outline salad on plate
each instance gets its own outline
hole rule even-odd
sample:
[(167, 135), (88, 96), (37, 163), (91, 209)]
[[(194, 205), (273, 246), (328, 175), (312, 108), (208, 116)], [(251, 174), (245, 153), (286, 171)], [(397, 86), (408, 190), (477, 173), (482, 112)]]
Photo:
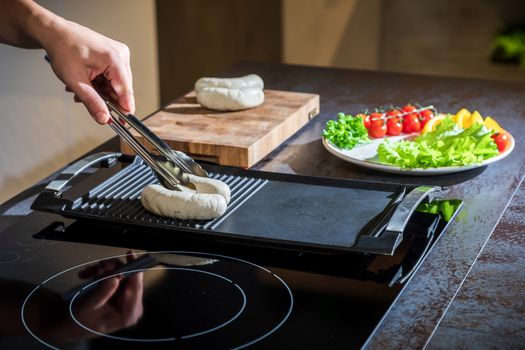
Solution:
[(323, 132), (323, 143), (328, 150), (335, 155), (352, 163), (389, 172), (422, 175), (441, 174), (462, 171), (486, 165), (503, 158), (511, 152), (514, 146), (514, 138), (490, 116), (484, 118), (476, 111), (472, 113), (464, 108), (454, 114), (439, 113), (433, 106), (421, 107), (410, 104), (400, 108), (379, 109), (372, 113), (359, 113), (354, 116), (339, 113), (337, 120), (328, 121)]

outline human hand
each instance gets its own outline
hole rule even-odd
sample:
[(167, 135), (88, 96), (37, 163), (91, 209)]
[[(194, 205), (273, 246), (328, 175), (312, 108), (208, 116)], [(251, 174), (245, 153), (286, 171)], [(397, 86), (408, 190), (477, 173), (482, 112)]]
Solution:
[(46, 9), (34, 1), (30, 0), (18, 0), (4, 1), (0, 0), (0, 42), (27, 48), (42, 48), (46, 50), (54, 72), (66, 85), (66, 90), (74, 92), (76, 102), (82, 102), (96, 121), (102, 124), (108, 122), (110, 114), (102, 98), (98, 95), (97, 90), (122, 108), (125, 112), (134, 113), (135, 107), (132, 84), (132, 77), (130, 65), (130, 53), (127, 46), (104, 36), (78, 24), (68, 21)]
[[(102, 261), (87, 267), (79, 273), (79, 277), (83, 279), (97, 278), (97, 282), (87, 289), (79, 292), (71, 306), (69, 299), (65, 299), (63, 295), (49, 289), (43, 288), (36, 296), (35, 304), (37, 309), (31, 314), (29, 321), (33, 330), (47, 339), (58, 342), (66, 342), (95, 337), (100, 333), (107, 334), (135, 325), (143, 314), (143, 273), (129, 273), (126, 278), (121, 274), (114, 274), (116, 270), (123, 266), (124, 262), (117, 258)], [(25, 334), (26, 330), (13, 328), (9, 325), (4, 325), (3, 334), (8, 334), (6, 330), (16, 334)], [(131, 250), (126, 257), (127, 263), (137, 258)], [(77, 322), (71, 318), (70, 309), (72, 305), (72, 314)], [(15, 283), (15, 288), (20, 288), (19, 283)], [(8, 284), (7, 287), (14, 288)]]
[(109, 110), (98, 93), (102, 94), (116, 103), (125, 111), (133, 114), (135, 110), (135, 104), (132, 85), (132, 75), (130, 65), (130, 53), (127, 46), (104, 36), (78, 24), (58, 18), (49, 32), (42, 35), (40, 40), (49, 57), (52, 68), (58, 78), (64, 82), (67, 91), (73, 92), (75, 101), (83, 103), (91, 115), (98, 123), (103, 124), (107, 123), (109, 119)]
[[(74, 314), (76, 319), (83, 325), (97, 332), (108, 333), (131, 326), (137, 323), (143, 313), (143, 306), (142, 302), (143, 290), (143, 273), (137, 273), (125, 278), (121, 275), (106, 278), (99, 282), (78, 299), (74, 306)], [(109, 274), (124, 264), (118, 259), (110, 259), (89, 267), (79, 273), (80, 277), (86, 279)], [(127, 257), (128, 262), (135, 260), (136, 258), (134, 254), (130, 252)], [(71, 329), (69, 335), (71, 337)]]

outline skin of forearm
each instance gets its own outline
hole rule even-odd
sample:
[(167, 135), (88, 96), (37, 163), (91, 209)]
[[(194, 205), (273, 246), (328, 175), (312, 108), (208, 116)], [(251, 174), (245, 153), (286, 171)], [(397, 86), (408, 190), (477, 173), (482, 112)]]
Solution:
[(46, 40), (59, 24), (65, 20), (47, 10), (31, 0), (0, 0), (0, 42), (24, 48), (45, 48)]

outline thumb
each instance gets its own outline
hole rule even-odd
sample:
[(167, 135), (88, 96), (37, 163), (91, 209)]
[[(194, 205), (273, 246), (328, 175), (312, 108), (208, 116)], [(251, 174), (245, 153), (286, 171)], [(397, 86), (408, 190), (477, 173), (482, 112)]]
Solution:
[(86, 81), (80, 81), (72, 89), (75, 94), (78, 98), (85, 106), (88, 110), (92, 117), (100, 124), (104, 124), (108, 122), (109, 118), (109, 112), (103, 100), (96, 91), (93, 87), (90, 82)]

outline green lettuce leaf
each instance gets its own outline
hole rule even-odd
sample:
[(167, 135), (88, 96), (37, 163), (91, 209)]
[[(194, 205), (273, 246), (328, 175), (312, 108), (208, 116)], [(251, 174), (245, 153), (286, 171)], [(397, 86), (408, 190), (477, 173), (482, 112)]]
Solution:
[(440, 124), (436, 126), (436, 130), (419, 136), (412, 141), (405, 140), (394, 142), (387, 139), (378, 146), (378, 154), (380, 162), (399, 166), (403, 168), (423, 168), (453, 166), (461, 166), (480, 163), (485, 160), (499, 154), (497, 147), (491, 136), (493, 132), (486, 128), (483, 124), (477, 123), (466, 129), (459, 127), (448, 115)]

